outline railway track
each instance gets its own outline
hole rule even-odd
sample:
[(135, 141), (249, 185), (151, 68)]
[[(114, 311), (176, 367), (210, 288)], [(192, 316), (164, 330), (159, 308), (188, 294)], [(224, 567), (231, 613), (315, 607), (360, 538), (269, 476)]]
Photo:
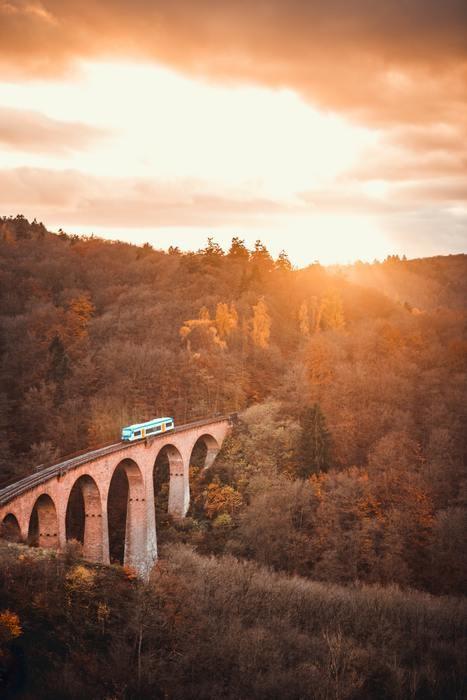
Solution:
[[(52, 478), (59, 476), (75, 468), (93, 460), (122, 450), (128, 449), (134, 445), (134, 442), (124, 442), (120, 442), (103, 446), (96, 449), (73, 455), (58, 463), (41, 469), (26, 477), (12, 484), (8, 485), (0, 490), (0, 506), (4, 505), (13, 499), (38, 485), (47, 481)], [(207, 419), (203, 419), (179, 426), (176, 426), (170, 433), (178, 433), (198, 427), (226, 420), (234, 422), (236, 418), (236, 414), (230, 414)], [(150, 442), (156, 441), (166, 437), (166, 433), (144, 439)]]

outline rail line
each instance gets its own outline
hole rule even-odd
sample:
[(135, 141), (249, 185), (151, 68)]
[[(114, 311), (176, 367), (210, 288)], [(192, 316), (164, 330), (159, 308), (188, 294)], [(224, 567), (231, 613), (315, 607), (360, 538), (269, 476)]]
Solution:
[[(122, 441), (72, 456), (56, 464), (44, 468), (12, 484), (0, 489), (0, 506), (4, 505), (16, 497), (56, 476), (60, 476), (73, 469), (97, 458), (132, 447), (135, 443)], [(227, 420), (232, 423), (236, 420), (236, 414), (229, 414), (207, 419), (203, 419), (176, 427), (169, 433), (178, 433), (219, 422)], [(162, 434), (142, 439), (152, 443), (166, 437), (167, 433)]]

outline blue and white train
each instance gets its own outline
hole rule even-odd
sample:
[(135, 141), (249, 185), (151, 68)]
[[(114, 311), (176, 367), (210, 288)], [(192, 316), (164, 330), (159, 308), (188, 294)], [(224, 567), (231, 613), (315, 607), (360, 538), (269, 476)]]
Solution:
[(161, 418), (156, 418), (146, 422), (132, 425), (122, 428), (121, 439), (123, 441), (133, 441), (160, 434), (174, 429), (174, 419), (170, 417), (165, 417)]

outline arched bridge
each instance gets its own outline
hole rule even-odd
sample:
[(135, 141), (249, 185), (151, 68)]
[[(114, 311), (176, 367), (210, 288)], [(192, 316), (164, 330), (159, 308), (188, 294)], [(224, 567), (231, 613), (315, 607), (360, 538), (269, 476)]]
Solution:
[(110, 563), (109, 541), (112, 537), (112, 502), (110, 495), (116, 480), (124, 481), (126, 505), (126, 514), (122, 530), (123, 562), (146, 577), (157, 556), (157, 545), (155, 511), (155, 488), (157, 484), (156, 461), (164, 456), (169, 466), (168, 514), (177, 519), (186, 516), (190, 500), (189, 469), (194, 446), (204, 446), (204, 469), (212, 465), (232, 424), (233, 416), (223, 416), (179, 426), (169, 432), (132, 443), (121, 442), (90, 451), (34, 473), (0, 491), (0, 522), (3, 530), (17, 535), (18, 540), (34, 541), (38, 546), (63, 550), (68, 540), (73, 537), (70, 521), (70, 509), (78, 494), (81, 505), (82, 515), (81, 535), (84, 558), (92, 562)]

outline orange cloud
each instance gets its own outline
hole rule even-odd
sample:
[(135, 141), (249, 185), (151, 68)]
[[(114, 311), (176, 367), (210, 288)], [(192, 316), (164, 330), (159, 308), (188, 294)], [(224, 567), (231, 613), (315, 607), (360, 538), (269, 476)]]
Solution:
[[(467, 3), (463, 0), (278, 0), (251, 2), (244, 0), (79, 0), (0, 0), (0, 71), (4, 79), (50, 78), (78, 71), (80, 59), (130, 59), (168, 64), (184, 73), (228, 84), (243, 82), (294, 89), (319, 108), (340, 113), (357, 122), (371, 126), (381, 136), (351, 172), (344, 173), (332, 187), (312, 190), (300, 196), (298, 211), (363, 212), (376, 216), (407, 217), (400, 225), (405, 231), (416, 219), (419, 232), (445, 224), (458, 235), (466, 233), (467, 104)], [(294, 213), (279, 201), (214, 192), (206, 184), (182, 182), (173, 186), (151, 179), (92, 177), (78, 172), (23, 168), (0, 172), (2, 199), (13, 211), (31, 207), (31, 215), (51, 216), (51, 212), (63, 213), (64, 222), (131, 226), (244, 224), (275, 214)], [(86, 147), (102, 134), (84, 125), (70, 126), (33, 114), (0, 115), (0, 140), (10, 148), (61, 154)], [(388, 196), (377, 196), (381, 181), (388, 190)]]
[(107, 132), (101, 129), (81, 123), (58, 121), (37, 112), (0, 107), (0, 145), (17, 150), (39, 153), (60, 154), (65, 154), (69, 152), (86, 148), (97, 140), (106, 136)]
[(240, 225), (253, 224), (265, 217), (292, 211), (291, 207), (271, 200), (240, 195), (234, 192), (222, 193), (214, 192), (204, 183), (193, 180), (180, 180), (175, 183), (140, 177), (117, 178), (92, 176), (73, 170), (58, 170), (24, 167), (0, 170), (0, 187), (4, 211), (26, 213), (46, 220), (61, 218), (71, 224), (117, 227), (200, 226), (221, 226), (227, 223), (234, 223)]
[(393, 0), (332, 0), (322, 3), (299, 0), (259, 2), (204, 0), (111, 0), (82, 0), (78, 3), (68, 0), (45, 0), (38, 2), (23, 0), (0, 0), (0, 58), (4, 72), (29, 76), (52, 74), (72, 68), (76, 58), (121, 56), (162, 61), (187, 72), (222, 80), (244, 80), (291, 87), (323, 106), (352, 113), (358, 119), (374, 123), (456, 121), (466, 117), (467, 53), (467, 5), (464, 0)]

